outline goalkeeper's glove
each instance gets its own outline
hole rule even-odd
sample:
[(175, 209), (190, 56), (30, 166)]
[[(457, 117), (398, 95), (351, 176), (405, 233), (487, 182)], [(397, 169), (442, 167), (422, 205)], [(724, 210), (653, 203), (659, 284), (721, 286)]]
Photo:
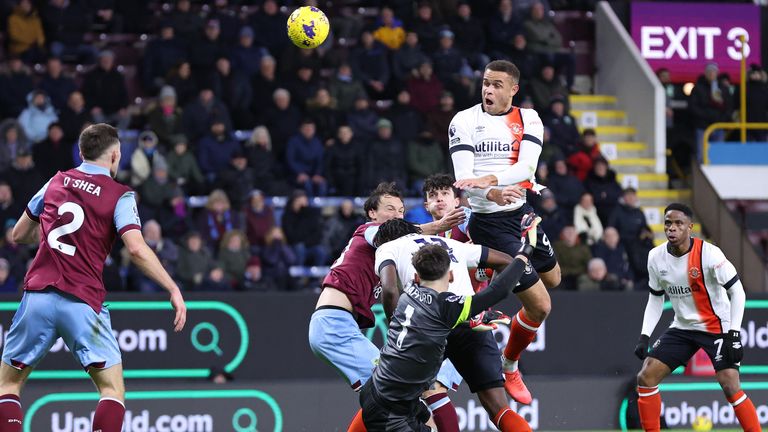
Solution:
[(469, 320), (470, 328), (474, 331), (488, 331), (497, 329), (499, 324), (504, 324), (509, 325), (511, 322), (511, 318), (502, 312), (495, 310), (491, 310), (489, 309), (478, 314)]
[(634, 351), (635, 355), (640, 359), (643, 360), (647, 357), (649, 346), (649, 336), (641, 334), (637, 344)]
[(729, 364), (737, 364), (742, 360), (744, 352), (743, 346), (741, 342), (739, 330), (731, 330), (722, 335), (723, 341), (722, 351), (724, 356), (723, 360)]

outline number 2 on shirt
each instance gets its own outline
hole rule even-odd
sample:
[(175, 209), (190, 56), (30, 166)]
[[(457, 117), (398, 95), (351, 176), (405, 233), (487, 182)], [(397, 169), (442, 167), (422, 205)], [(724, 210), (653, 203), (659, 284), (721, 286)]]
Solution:
[(76, 247), (72, 245), (64, 243), (58, 240), (62, 236), (70, 234), (78, 230), (84, 224), (84, 212), (81, 206), (73, 202), (66, 202), (58, 208), (58, 215), (60, 216), (66, 213), (73, 213), (73, 220), (50, 231), (47, 237), (47, 242), (51, 248), (69, 256), (74, 256), (76, 251)]

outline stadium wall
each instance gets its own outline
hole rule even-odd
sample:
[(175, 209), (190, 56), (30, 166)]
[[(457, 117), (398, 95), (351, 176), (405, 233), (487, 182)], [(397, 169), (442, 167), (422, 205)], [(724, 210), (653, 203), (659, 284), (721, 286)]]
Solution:
[(637, 141), (644, 142), (653, 147), (656, 161), (655, 172), (666, 173), (665, 97), (663, 88), (653, 72), (608, 2), (600, 1), (595, 11), (596, 51), (596, 93), (614, 95), (618, 98), (618, 105), (627, 112), (628, 117), (637, 128)]

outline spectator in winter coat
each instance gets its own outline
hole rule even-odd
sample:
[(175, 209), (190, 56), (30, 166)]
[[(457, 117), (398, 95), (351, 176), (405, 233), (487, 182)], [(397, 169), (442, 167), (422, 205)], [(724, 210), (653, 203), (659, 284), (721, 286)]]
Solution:
[(252, 27), (248, 26), (243, 26), (239, 32), (238, 45), (231, 51), (230, 58), (233, 68), (242, 72), (250, 80), (254, 78), (260, 70), (262, 58), (270, 54), (265, 48), (254, 44), (254, 31)]
[(276, 157), (272, 150), (271, 138), (268, 129), (263, 126), (257, 126), (253, 131), (250, 138), (244, 144), (244, 152), (248, 160), (248, 164), (254, 175), (254, 187), (263, 191), (269, 195), (286, 195), (291, 189), (283, 179), (283, 166), (277, 162)]
[(218, 249), (221, 239), (225, 233), (233, 229), (239, 229), (241, 225), (237, 211), (232, 210), (229, 200), (225, 192), (219, 189), (214, 189), (208, 196), (208, 200), (206, 204), (205, 211), (198, 215), (197, 226), (208, 248), (213, 251)]
[(449, 89), (453, 89), (459, 82), (461, 74), (466, 72), (471, 73), (466, 59), (459, 50), (454, 47), (454, 42), (455, 34), (451, 31), (446, 29), (440, 32), (439, 47), (432, 55), (432, 59), (436, 75)]
[(585, 192), (581, 197), (579, 203), (575, 206), (573, 215), (574, 223), (577, 233), (582, 239), (582, 243), (589, 245), (595, 244), (603, 235), (603, 226), (598, 216), (596, 207), (594, 206), (593, 197), (589, 192)]
[(380, 119), (377, 124), (378, 132), (378, 137), (367, 146), (365, 153), (364, 173), (365, 179), (364, 187), (368, 190), (372, 190), (381, 182), (385, 181), (389, 182), (393, 181), (405, 188), (407, 184), (407, 177), (406, 166), (402, 160), (405, 150), (404, 144), (392, 137), (392, 125), (390, 121), (385, 119)]
[(0, 74), (0, 118), (17, 117), (27, 106), (27, 96), (33, 89), (33, 83), (30, 70), (22, 62), (20, 58), (11, 57), (8, 61), (7, 66)]
[(551, 136), (550, 141), (561, 149), (566, 156), (570, 155), (574, 152), (579, 141), (580, 137), (575, 119), (567, 112), (564, 98), (555, 97), (549, 104), (549, 113), (544, 116), (543, 121), (544, 125), (550, 129)]
[(238, 129), (253, 127), (254, 118), (250, 111), (253, 95), (253, 91), (249, 79), (241, 72), (232, 68), (229, 59), (222, 55), (215, 61), (215, 68), (210, 75), (210, 85), (215, 95), (226, 104), (229, 109), (232, 116), (233, 126)]
[(417, 32), (409, 31), (406, 35), (405, 44), (400, 47), (400, 49), (394, 52), (392, 61), (393, 65), (393, 72), (394, 76), (399, 82), (403, 83), (416, 74), (420, 64), (428, 59), (428, 57), (421, 48), (419, 44), (419, 38)]
[(31, 0), (19, 0), (17, 5), (9, 17), (7, 23), (8, 51), (10, 55), (17, 56), (27, 59), (28, 62), (35, 62), (40, 61), (45, 47), (45, 35), (40, 17)]
[(290, 174), (293, 178), (296, 186), (305, 190), (309, 196), (325, 196), (327, 192), (327, 182), (324, 176), (323, 168), (324, 160), (324, 146), (316, 135), (315, 121), (307, 117), (302, 123), (299, 129), (299, 134), (293, 136), (288, 142), (286, 149), (286, 161)]
[(292, 288), (289, 276), (289, 268), (297, 263), (296, 256), (286, 242), (285, 235), (280, 227), (273, 227), (268, 233), (266, 240), (266, 244), (261, 254), (261, 260), (263, 265), (264, 275), (275, 283), (278, 289), (285, 290)]
[[(559, 77), (555, 75), (555, 70), (553, 65), (545, 63), (540, 69), (538, 74), (530, 80), (530, 92), (534, 105), (538, 109), (542, 109), (548, 106), (550, 102), (555, 98), (560, 98), (565, 101), (569, 93), (567, 88), (560, 82)], [(566, 110), (568, 108), (566, 103)]]
[(247, 264), (243, 282), (242, 290), (253, 292), (273, 291), (277, 288), (274, 281), (268, 278), (264, 275), (261, 260), (258, 256), (252, 256), (249, 260)]
[(542, 191), (542, 197), (540, 207), (537, 211), (537, 214), (543, 219), (540, 225), (549, 238), (559, 238), (560, 234), (564, 227), (570, 223), (570, 217), (566, 216), (562, 210), (558, 207), (554, 193), (550, 190)]
[(113, 52), (106, 50), (99, 54), (97, 67), (84, 77), (82, 88), (86, 102), (96, 123), (102, 122), (115, 123), (117, 127), (123, 129), (127, 128), (130, 122), (130, 115), (127, 109), (129, 102), (124, 76), (114, 66), (115, 56)]
[(632, 187), (624, 189), (622, 195), (622, 199), (609, 218), (608, 225), (616, 228), (623, 244), (629, 249), (629, 245), (639, 240), (641, 231), (647, 224), (645, 215), (638, 205), (637, 191)]
[(16, 157), (17, 152), (21, 150), (30, 151), (31, 145), (27, 139), (23, 129), (16, 119), (12, 118), (8, 118), (0, 122), (0, 172), (4, 172), (9, 168)]
[(177, 105), (181, 107), (185, 107), (192, 102), (199, 95), (199, 89), (197, 79), (192, 74), (191, 64), (185, 60), (179, 62), (168, 74), (166, 78), (166, 84), (174, 88), (177, 95)]
[(393, 122), (394, 136), (402, 142), (409, 142), (417, 137), (423, 127), (424, 121), (423, 116), (419, 112), (415, 110), (411, 104), (411, 94), (406, 90), (401, 90), (398, 94), (395, 102), (386, 114), (388, 119)]
[(585, 182), (585, 188), (593, 195), (598, 214), (602, 223), (608, 226), (608, 219), (610, 215), (618, 205), (619, 199), (622, 194), (622, 190), (616, 180), (616, 175), (614, 171), (609, 169), (608, 162), (603, 158), (599, 158), (594, 161), (593, 169)]
[(353, 111), (347, 113), (347, 120), (349, 125), (352, 129), (356, 138), (364, 143), (368, 143), (377, 136), (377, 123), (379, 120), (379, 116), (374, 110), (370, 108), (370, 103), (367, 97), (363, 93), (355, 99)]
[[(731, 122), (733, 113), (733, 100), (727, 89), (722, 88), (721, 84), (717, 78), (719, 69), (715, 63), (709, 63), (706, 67), (703, 75), (699, 77), (690, 94), (689, 107), (692, 117), (693, 126), (696, 130), (697, 148), (697, 158), (700, 164), (703, 159), (703, 137), (705, 129), (714, 122)], [(710, 141), (722, 141), (725, 136), (724, 131), (720, 129), (713, 132), (710, 136)]]
[(273, 208), (266, 204), (264, 195), (262, 191), (256, 189), (251, 192), (249, 202), (245, 209), (245, 214), (246, 232), (249, 244), (251, 245), (252, 254), (258, 254), (263, 246), (265, 245), (268, 232), (275, 226), (275, 220)]
[(302, 190), (296, 190), (289, 199), (282, 217), (282, 225), (288, 243), (295, 253), (297, 265), (308, 265), (312, 266), (327, 265), (328, 251), (321, 242), (322, 236), (318, 234), (323, 232), (323, 219), (319, 208), (309, 206), (308, 195)]
[(230, 166), (224, 169), (218, 176), (218, 183), (220, 188), (226, 191), (234, 208), (239, 210), (247, 202), (250, 193), (254, 188), (254, 177), (253, 170), (248, 167), (248, 159), (243, 151), (239, 150), (232, 154), (231, 159)]
[(224, 121), (220, 119), (214, 119), (211, 124), (209, 134), (201, 139), (198, 143), (198, 162), (202, 172), (208, 181), (214, 181), (216, 178), (229, 164), (233, 154), (240, 150), (240, 145), (234, 138), (227, 129)]
[(364, 222), (362, 216), (356, 213), (353, 202), (349, 199), (345, 199), (334, 216), (327, 220), (323, 234), (323, 243), (332, 256), (339, 256), (342, 252), (355, 229)]
[[(176, 269), (179, 258), (179, 249), (173, 241), (163, 236), (161, 225), (156, 220), (147, 220), (142, 227), (142, 233), (146, 242), (149, 247), (155, 254), (171, 277), (178, 277)], [(134, 287), (137, 291), (147, 293), (160, 292), (164, 290), (155, 282), (140, 271), (136, 266), (131, 263), (128, 267), (128, 278), (131, 282), (130, 285)], [(123, 261), (129, 261), (129, 253), (126, 247), (121, 252), (123, 256)]]
[(44, 184), (48, 180), (42, 176), (35, 164), (31, 152), (25, 149), (21, 149), (16, 152), (16, 157), (10, 168), (6, 173), (6, 177), (13, 191), (15, 196), (19, 202), (28, 203), (32, 197)]
[(163, 86), (159, 95), (159, 103), (148, 114), (148, 124), (150, 129), (158, 135), (159, 144), (162, 149), (170, 149), (173, 136), (183, 133), (183, 118), (182, 111), (177, 105), (177, 97), (176, 92), (172, 86)]
[(578, 202), (585, 189), (581, 182), (574, 176), (569, 173), (565, 161), (560, 159), (553, 162), (553, 169), (550, 171), (547, 185), (554, 193), (558, 204), (568, 216), (573, 214), (573, 209)]
[(59, 171), (65, 171), (74, 167), (70, 150), (70, 144), (64, 140), (64, 135), (62, 127), (59, 123), (51, 123), (48, 128), (47, 138), (33, 148), (33, 156), (36, 161), (39, 169), (44, 178), (50, 178)]
[(581, 181), (585, 180), (592, 169), (594, 160), (602, 156), (599, 147), (594, 129), (588, 128), (582, 132), (582, 140), (577, 147), (577, 150), (568, 157), (567, 162), (576, 177)]
[(204, 184), (205, 180), (195, 157), (189, 150), (188, 141), (184, 135), (180, 134), (171, 138), (172, 147), (170, 152), (166, 156), (168, 167), (168, 171), (170, 178), (185, 190), (189, 194), (199, 191), (200, 187)]
[(378, 99), (383, 97), (391, 75), (386, 48), (375, 40), (372, 34), (366, 31), (361, 34), (360, 41), (360, 45), (351, 52), (350, 57), (350, 62), (355, 75), (364, 85), (367, 92), (370, 97)]
[(319, 88), (316, 92), (313, 98), (307, 101), (307, 114), (315, 121), (317, 129), (317, 133), (322, 142), (327, 145), (333, 138), (340, 124), (344, 115), (336, 107), (336, 101), (331, 98), (329, 91), (325, 88)]
[(440, 96), (443, 91), (443, 85), (433, 72), (433, 67), (430, 61), (423, 61), (419, 66), (417, 74), (407, 80), (407, 88), (412, 98), (411, 103), (414, 108), (423, 114), (425, 114), (437, 108), (439, 104)]
[(239, 288), (242, 284), (245, 274), (246, 267), (250, 256), (248, 241), (244, 233), (238, 230), (231, 230), (224, 235), (219, 249), (217, 262), (221, 265), (224, 272), (226, 281), (233, 288)]
[(232, 121), (227, 107), (219, 100), (215, 96), (212, 90), (208, 87), (200, 90), (198, 97), (192, 102), (184, 107), (182, 119), (184, 132), (188, 139), (195, 142), (209, 132), (211, 123), (214, 119), (218, 119), (224, 122), (227, 130), (232, 130)]
[(515, 35), (522, 32), (522, 21), (517, 13), (513, 9), (513, 5), (512, 0), (500, 0), (498, 7), (498, 11), (492, 15), (488, 22), (487, 28), (488, 42), (488, 48), (492, 57), (508, 57), (513, 48), (513, 42)]
[(140, 186), (150, 176), (155, 165), (161, 164), (167, 168), (167, 164), (163, 155), (159, 152), (157, 147), (158, 143), (158, 137), (151, 131), (144, 131), (139, 136), (139, 145), (133, 153), (130, 160), (131, 176), (131, 185), (135, 188)]
[(618, 291), (623, 289), (616, 275), (608, 273), (606, 264), (604, 260), (600, 258), (593, 258), (589, 260), (587, 267), (587, 272), (578, 276), (577, 283), (577, 289), (580, 291)]
[(199, 288), (207, 274), (209, 269), (213, 264), (213, 259), (210, 252), (204, 245), (202, 237), (198, 231), (189, 231), (182, 240), (183, 247), (179, 250), (179, 257), (177, 263), (177, 276), (186, 290), (195, 290)]
[(331, 81), (329, 88), (331, 97), (337, 101), (337, 108), (341, 111), (348, 111), (352, 109), (357, 98), (367, 95), (361, 81), (353, 76), (352, 68), (349, 64), (343, 63), (338, 68), (335, 76)]
[(336, 137), (325, 151), (326, 157), (326, 167), (325, 171), (328, 178), (330, 190), (333, 195), (344, 196), (359, 196), (362, 192), (361, 177), (362, 163), (364, 159), (363, 145), (354, 137), (354, 133), (349, 125), (343, 125), (338, 128)]
[(592, 253), (594, 257), (603, 259), (606, 265), (608, 273), (614, 275), (616, 279), (620, 281), (623, 289), (631, 289), (633, 284), (633, 277), (628, 260), (628, 256), (620, 241), (618, 231), (612, 227), (607, 227), (604, 232), (602, 240), (596, 243), (592, 247)]
[(377, 24), (378, 26), (373, 32), (373, 37), (385, 46), (390, 50), (395, 52), (401, 47), (405, 40), (405, 32), (402, 21), (396, 18), (392, 9), (388, 7), (383, 7), (381, 10), (379, 19)]
[(298, 108), (291, 103), (292, 98), (288, 90), (280, 88), (274, 91), (273, 100), (273, 108), (267, 112), (264, 118), (264, 123), (270, 132), (273, 152), (279, 161), (284, 161), (287, 142), (290, 137), (296, 133), (301, 121), (301, 114)]
[(20, 115), (18, 120), (26, 135), (33, 144), (39, 143), (46, 138), (49, 125), (57, 121), (58, 117), (53, 106), (52, 106), (48, 97), (42, 90), (36, 90), (27, 95), (28, 106)]
[(166, 20), (160, 22), (159, 36), (151, 40), (145, 48), (142, 67), (142, 76), (144, 89), (153, 92), (162, 86), (164, 79), (174, 67), (181, 63), (187, 55), (183, 40), (175, 37), (175, 30), (172, 21)]
[(417, 15), (413, 21), (408, 25), (409, 29), (417, 33), (423, 47), (426, 52), (434, 52), (438, 46), (439, 33), (442, 27), (442, 23), (434, 16), (434, 12), (431, 5), (427, 2), (423, 2), (418, 5)]
[(61, 60), (55, 57), (51, 57), (47, 60), (46, 73), (39, 82), (38, 87), (48, 95), (54, 108), (59, 112), (65, 108), (69, 95), (73, 92), (77, 91), (77, 86), (73, 79), (64, 75)]
[(574, 226), (568, 225), (562, 231), (560, 235), (560, 240), (554, 242), (553, 247), (558, 258), (561, 263), (562, 281), (560, 285), (560, 289), (573, 290), (577, 288), (577, 280), (578, 276), (586, 272), (588, 262), (592, 258), (591, 253), (588, 247), (580, 242)]
[(484, 54), (486, 46), (486, 39), (484, 31), (485, 27), (481, 21), (472, 15), (471, 3), (468, 1), (460, 1), (458, 7), (456, 17), (450, 21), (449, 26), (455, 34), (455, 48), (458, 49), (464, 58), (468, 59), (470, 66), (475, 70), (479, 70), (483, 69), (489, 60), (488, 56)]
[(434, 138), (431, 130), (425, 129), (419, 135), (416, 139), (407, 143), (407, 170), (409, 181), (409, 185), (412, 191), (421, 191), (425, 178), (435, 173), (444, 171), (446, 166), (443, 148)]
[(59, 121), (63, 128), (65, 140), (71, 143), (79, 139), (79, 135), (86, 123), (92, 123), (93, 121), (90, 113), (86, 108), (85, 102), (82, 93), (78, 91), (74, 91), (67, 96), (67, 105), (62, 109), (59, 117)]

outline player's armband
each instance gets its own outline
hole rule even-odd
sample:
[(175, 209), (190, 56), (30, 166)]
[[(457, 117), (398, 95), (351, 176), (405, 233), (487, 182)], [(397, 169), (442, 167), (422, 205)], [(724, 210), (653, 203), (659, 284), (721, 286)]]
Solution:
[(652, 289), (654, 288), (649, 288), (649, 292), (653, 295), (658, 296), (662, 296), (666, 293), (663, 290), (659, 291)]
[(736, 275), (723, 285), (723, 287), (727, 290), (729, 290), (734, 284), (740, 280), (738, 275)]

